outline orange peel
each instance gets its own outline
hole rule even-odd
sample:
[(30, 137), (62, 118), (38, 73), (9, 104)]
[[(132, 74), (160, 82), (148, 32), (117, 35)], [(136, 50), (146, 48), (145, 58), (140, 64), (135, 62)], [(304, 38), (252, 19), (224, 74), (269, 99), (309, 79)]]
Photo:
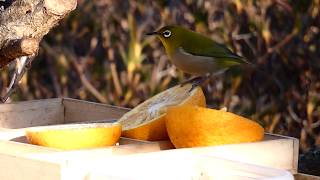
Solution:
[(257, 123), (251, 120), (229, 112), (194, 106), (176, 106), (168, 109), (166, 117), (166, 123), (167, 131), (171, 141), (176, 148), (181, 148), (205, 146), (213, 146), (218, 145), (239, 143), (261, 141), (264, 136), (264, 129)]

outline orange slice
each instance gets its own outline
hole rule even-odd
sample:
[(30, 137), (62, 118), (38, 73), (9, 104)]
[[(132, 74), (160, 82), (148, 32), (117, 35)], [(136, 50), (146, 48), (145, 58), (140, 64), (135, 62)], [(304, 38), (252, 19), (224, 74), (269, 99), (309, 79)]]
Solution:
[(192, 84), (187, 84), (182, 87), (179, 85), (171, 88), (158, 94), (147, 100), (130, 111), (121, 117), (118, 122), (122, 124), (123, 129), (122, 136), (136, 139), (153, 141), (158, 140), (164, 140), (168, 139), (168, 136), (165, 125), (165, 119), (167, 107), (171, 106), (180, 105), (186, 105), (186, 104), (202, 106), (206, 106), (205, 98), (201, 88), (199, 87), (195, 88), (190, 92)]
[(259, 141), (263, 139), (264, 135), (264, 129), (257, 123), (253, 121), (235, 114), (228, 112), (206, 108), (193, 106), (176, 106), (168, 109), (166, 119), (166, 123), (167, 131), (171, 141), (176, 148), (194, 147), (203, 146), (211, 146), (227, 144), (250, 142)]
[(77, 124), (59, 125), (38, 127), (30, 128), (26, 130), (26, 136), (28, 140), (31, 144), (49, 147), (67, 150), (77, 149), (102, 147), (115, 145), (121, 135), (121, 125), (118, 123), (91, 123), (89, 124)]

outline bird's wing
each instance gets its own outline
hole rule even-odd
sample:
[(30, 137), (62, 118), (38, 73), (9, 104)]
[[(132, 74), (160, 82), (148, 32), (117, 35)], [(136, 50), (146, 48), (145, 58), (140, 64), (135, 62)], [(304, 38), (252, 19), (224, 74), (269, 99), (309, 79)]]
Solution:
[(245, 60), (246, 59), (234, 53), (225, 46), (221, 44), (215, 42), (211, 40), (205, 39), (203, 39), (198, 42), (194, 42), (184, 43), (183, 46), (184, 51), (190, 54), (198, 56), (203, 56), (212, 57), (216, 60), (221, 62), (222, 64), (226, 63), (226, 65), (229, 64), (244, 64), (242, 63), (251, 64)]

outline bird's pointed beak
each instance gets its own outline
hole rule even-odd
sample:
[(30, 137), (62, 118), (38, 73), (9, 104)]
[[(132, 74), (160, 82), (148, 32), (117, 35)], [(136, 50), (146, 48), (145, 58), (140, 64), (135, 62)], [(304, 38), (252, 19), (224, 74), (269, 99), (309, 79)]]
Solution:
[(148, 33), (145, 34), (149, 36), (152, 35), (158, 35), (160, 33), (156, 32), (150, 32)]

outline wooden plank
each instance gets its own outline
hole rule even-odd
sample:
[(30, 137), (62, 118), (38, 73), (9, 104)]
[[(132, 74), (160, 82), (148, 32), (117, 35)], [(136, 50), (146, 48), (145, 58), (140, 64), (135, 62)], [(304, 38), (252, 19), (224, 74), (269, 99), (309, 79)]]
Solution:
[(293, 173), (297, 173), (297, 168), (298, 164), (296, 160), (298, 156), (298, 140), (294, 138), (274, 135), (267, 134), (265, 140), (260, 142), (250, 143), (235, 144), (220, 146), (209, 147), (191, 148), (186, 149), (197, 154), (208, 155), (208, 156), (217, 157), (252, 164), (282, 169), (288, 170)]
[[(297, 163), (296, 159), (298, 156), (298, 141), (294, 138), (267, 134), (264, 141), (261, 142), (251, 143), (236, 144), (210, 147), (190, 148), (185, 149), (194, 153), (218, 157), (254, 164), (290, 170), (291, 172), (296, 173), (297, 171)], [(103, 149), (96, 150), (83, 150), (82, 156), (87, 158), (91, 157), (96, 158), (107, 155), (119, 155), (137, 153), (141, 153), (165, 150), (174, 148), (169, 141), (152, 142), (129, 139), (130, 138), (120, 138), (120, 146), (112, 147), (112, 150), (108, 149), (105, 153)], [(25, 135), (21, 131), (15, 130), (0, 133), (0, 139), (12, 140), (24, 142), (21, 138)]]
[(114, 120), (119, 118), (130, 109), (103, 104), (90, 102), (79, 100), (67, 98), (63, 98), (63, 103), (66, 109), (65, 110), (65, 119), (66, 123), (71, 123), (87, 121), (108, 120)]
[(12, 129), (17, 128), (21, 128), (33, 126), (49, 125), (54, 124), (59, 124), (63, 123), (64, 119), (64, 108), (62, 105), (62, 101), (61, 97), (56, 99), (39, 100), (14, 103), (4, 104), (0, 104), (0, 128), (10, 128)]
[[(271, 167), (274, 168), (285, 169), (290, 171), (295, 174), (297, 165), (293, 160), (295, 156), (294, 143), (297, 143), (291, 138), (286, 138), (274, 136), (270, 138), (268, 134), (266, 140), (261, 142), (237, 144), (211, 147), (188, 148), (182, 149), (187, 152), (191, 152), (195, 154), (204, 155), (212, 157), (216, 157), (252, 164)], [(125, 145), (115, 146), (111, 148), (106, 148), (82, 150), (56, 153), (55, 158), (73, 157), (75, 159), (79, 159), (83, 158), (83, 160), (89, 162), (97, 160), (102, 157), (120, 155), (136, 154), (166, 150), (174, 148), (169, 141), (153, 142), (147, 142), (141, 141), (133, 142), (136, 140), (124, 139), (124, 143), (133, 143)], [(175, 149), (168, 151), (177, 151)]]
[[(120, 142), (120, 144), (125, 143), (125, 145), (102, 148), (70, 151), (62, 151), (55, 149), (32, 145), (25, 143), (11, 141), (13, 139), (17, 139), (17, 137), (24, 137), (24, 129), (20, 129), (18, 130), (7, 130), (0, 132), (0, 158), (0, 179), (18, 180), (22, 179), (27, 180), (39, 179), (60, 180), (79, 179), (83, 180), (89, 173), (89, 168), (94, 160), (99, 160), (103, 157), (115, 155), (115, 154), (120, 155), (139, 152), (152, 152), (161, 150), (158, 145), (158, 143), (153, 143), (145, 141), (138, 141), (137, 147), (134, 143), (137, 141), (126, 138)], [(18, 174), (15, 173), (19, 170)]]
[(136, 154), (124, 156), (114, 156), (104, 157), (96, 161), (89, 167), (92, 171), (88, 179), (92, 180), (95, 179), (113, 179), (111, 178), (120, 179), (270, 179), (280, 179), (293, 180), (292, 176), (288, 171), (258, 166), (222, 159), (221, 158), (198, 155), (184, 149), (176, 149), (178, 150), (173, 150), (140, 154)]
[(42, 153), (46, 153), (59, 152), (60, 150), (49, 148), (38, 146), (33, 145), (24, 143), (22, 143), (11, 141), (0, 140), (0, 153), (3, 154), (18, 156), (24, 156), (32, 154)]
[[(30, 162), (26, 163), (28, 166), (27, 167), (23, 166), (24, 169), (28, 168), (30, 169), (34, 168), (45, 167), (42, 173), (46, 171), (46, 175), (47, 174), (53, 173), (52, 177), (64, 179), (82, 179), (90, 174), (91, 170), (97, 169), (98, 168), (104, 172), (108, 172), (109, 167), (115, 165), (111, 162), (118, 162), (117, 165), (119, 165), (128, 159), (129, 156), (124, 157), (121, 155), (134, 154), (138, 152), (137, 155), (143, 152), (151, 152), (158, 151), (157, 147), (157, 143), (149, 143), (145, 144), (141, 144), (137, 146), (132, 145), (125, 145), (117, 147), (82, 150), (73, 151), (55, 152), (36, 153), (26, 154), (22, 159), (22, 164), (24, 164), (25, 158), (32, 159), (31, 165), (30, 167)], [(150, 158), (156, 160), (160, 160), (164, 161), (165, 159), (172, 164), (179, 164), (182, 159), (187, 160), (188, 158), (180, 158), (179, 162), (174, 160), (177, 157), (188, 155), (197, 154), (187, 149), (179, 149), (177, 150), (171, 150), (167, 151), (171, 158), (161, 158), (161, 156), (156, 156), (161, 152), (153, 154), (145, 154)], [(136, 162), (147, 163), (143, 161), (145, 160), (139, 158), (138, 156), (134, 155), (129, 157), (137, 158), (130, 162)], [(191, 162), (189, 158), (188, 163), (184, 163), (183, 167), (189, 166)], [(28, 174), (22, 177), (30, 177), (34, 174)], [(42, 162), (42, 164), (32, 165), (36, 162)], [(118, 148), (122, 149), (120, 151), (112, 151)], [(122, 150), (130, 149), (134, 151), (131, 151), (121, 151)], [(90, 179), (95, 179), (96, 176), (90, 176)], [(123, 158), (117, 159), (120, 154)], [(111, 157), (114, 161), (109, 161)], [(15, 163), (20, 163), (20, 156), (19, 161)], [(264, 174), (260, 174), (259, 176), (266, 175)], [(16, 179), (22, 178), (20, 176)], [(1, 152), (0, 154), (0, 160), (1, 158)], [(181, 167), (182, 164), (178, 165)], [(209, 172), (210, 170), (206, 170)]]
[[(265, 166), (289, 170), (293, 173), (297, 173), (298, 165), (299, 145), (299, 141), (295, 138), (288, 137), (279, 135), (267, 134), (266, 133), (264, 141), (253, 143), (248, 143), (236, 144), (220, 146), (208, 147), (190, 148), (186, 148), (186, 150), (198, 154), (206, 155), (244, 162), (244, 163), (248, 163)], [(166, 150), (174, 148), (172, 144), (168, 141), (162, 141), (158, 143), (157, 141), (159, 150)], [(125, 153), (125, 146), (122, 150), (121, 147), (114, 151), (115, 154), (120, 153), (118, 154)], [(133, 148), (129, 147), (128, 154), (132, 152), (139, 153)]]
[[(13, 180), (41, 180), (45, 179), (52, 180), (65, 180), (74, 179), (76, 180), (80, 173), (76, 173), (75, 169), (69, 168), (67, 159), (61, 159), (51, 158), (54, 153), (61, 152), (59, 150), (27, 144), (9, 141), (0, 140), (0, 179)], [(46, 158), (36, 158), (44, 154)], [(83, 174), (79, 179), (83, 180), (85, 176)]]
[(42, 108), (40, 107), (49, 105), (50, 106), (60, 104), (62, 103), (62, 98), (53, 98), (51, 99), (34, 100), (26, 101), (16, 102), (0, 104), (0, 113), (3, 112), (21, 111), (25, 111), (30, 110), (37, 108)]
[(24, 135), (22, 130), (9, 130), (1, 132), (1, 136), (2, 140), (0, 140), (0, 179), (11, 180), (40, 180), (44, 179), (53, 180), (61, 180), (61, 164), (54, 163), (33, 158), (28, 157), (34, 154), (49, 153), (58, 152), (59, 150), (36, 146), (19, 142), (9, 141), (12, 137), (18, 137)]
[(61, 166), (60, 164), (28, 158), (29, 157), (23, 157), (15, 155), (12, 155), (0, 153), (0, 179), (7, 180), (61, 180), (62, 178), (61, 170)]
[[(89, 172), (90, 168), (98, 162), (107, 162), (106, 158), (122, 155), (147, 153), (171, 149), (172, 145), (168, 141), (156, 142), (141, 141), (124, 138), (120, 141), (121, 146), (116, 146), (104, 148), (79, 150), (73, 151), (55, 151), (49, 148), (40, 147), (22, 143), (0, 140), (0, 159), (3, 157), (7, 159), (14, 155), (17, 159), (10, 159), (18, 163), (22, 157), (22, 163), (27, 162), (25, 159), (34, 160), (38, 163), (43, 161), (49, 164), (40, 164), (47, 168), (48, 173), (53, 172), (55, 173), (54, 177), (68, 177), (65, 179), (72, 179), (85, 177)], [(292, 158), (286, 150), (287, 146), (281, 146), (281, 147), (273, 143), (288, 140), (281, 137), (267, 137), (267, 141), (259, 142), (254, 146), (250, 143), (231, 145), (212, 147), (192, 148), (169, 150), (170, 151), (176, 151), (195, 154), (196, 155), (203, 155), (211, 157), (216, 157), (230, 159), (242, 162), (240, 157), (246, 160), (245, 163), (264, 165), (271, 165), (264, 161), (256, 162), (261, 157), (266, 156), (263, 160), (270, 158), (279, 165), (284, 164), (282, 157), (290, 160), (284, 162), (289, 163)], [(20, 168), (35, 168), (32, 160), (31, 167), (27, 164)], [(264, 151), (264, 149), (268, 149), (268, 151)], [(222, 151), (226, 153), (221, 154)], [(280, 168), (289, 169), (287, 168), (281, 167)], [(279, 147), (275, 149), (271, 148)], [(80, 171), (82, 173), (76, 173)]]

